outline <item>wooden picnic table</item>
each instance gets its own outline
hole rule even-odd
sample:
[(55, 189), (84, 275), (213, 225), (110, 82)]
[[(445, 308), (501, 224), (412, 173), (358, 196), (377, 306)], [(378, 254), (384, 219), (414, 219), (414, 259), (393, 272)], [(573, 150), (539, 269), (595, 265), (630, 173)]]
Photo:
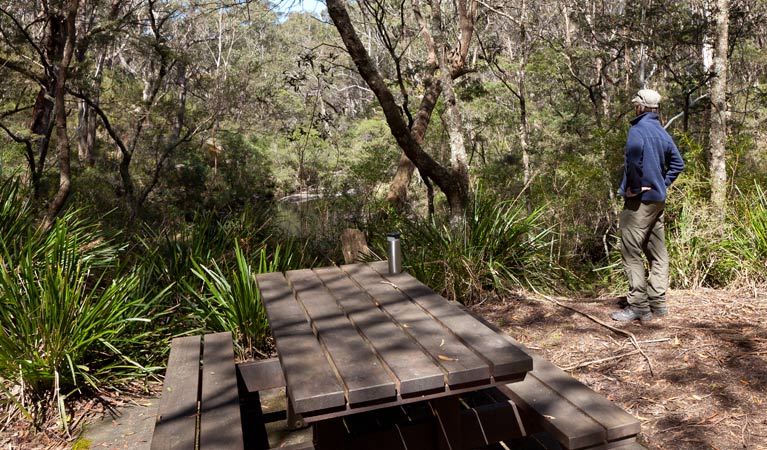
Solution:
[(411, 403), (428, 401), (439, 420), (438, 442), (441, 448), (459, 448), (449, 443), (460, 442), (458, 395), (524, 379), (526, 373), (532, 369), (532, 358), (497, 332), (436, 293), (407, 273), (389, 274), (386, 261), (257, 275), (257, 282), (270, 323), (286, 385), (289, 413), (315, 425), (315, 445), (319, 448), (333, 448), (333, 430), (345, 416)]

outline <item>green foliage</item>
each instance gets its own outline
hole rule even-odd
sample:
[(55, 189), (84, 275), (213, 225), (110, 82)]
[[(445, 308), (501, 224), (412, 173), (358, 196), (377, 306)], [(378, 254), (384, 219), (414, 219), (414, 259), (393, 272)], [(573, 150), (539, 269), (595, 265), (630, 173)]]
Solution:
[(222, 214), (232, 211), (242, 211), (246, 206), (271, 199), (274, 192), (274, 184), (270, 160), (266, 156), (267, 150), (271, 143), (270, 139), (259, 135), (247, 136), (227, 131), (220, 131), (215, 138), (209, 139), (202, 143), (186, 144), (174, 158), (172, 167), (168, 168), (155, 191), (155, 195), (147, 202), (144, 218), (153, 221), (164, 220), (168, 217), (190, 217), (200, 211), (207, 211)]
[(684, 192), (685, 197), (692, 201), (699, 202), (706, 202), (710, 195), (710, 177), (708, 156), (707, 151), (703, 145), (695, 140), (689, 133), (683, 133), (678, 136), (677, 141), (685, 163), (685, 168), (683, 173), (671, 188), (672, 190), (669, 194), (671, 203), (675, 200), (676, 192), (679, 191)]
[[(29, 223), (28, 215), (17, 215), (17, 223), (8, 226), (17, 233), (2, 235), (3, 250), (0, 254), (0, 377), (3, 389), (17, 406), (25, 404), (24, 413), (37, 424), (44, 422), (48, 411), (58, 411), (61, 428), (68, 429), (68, 415), (64, 400), (73, 393), (91, 389), (98, 390), (129, 377), (141, 376), (153, 370), (140, 362), (149, 360), (151, 344), (156, 337), (151, 322), (160, 314), (152, 306), (165, 294), (162, 290), (152, 299), (136, 295), (139, 278), (132, 270), (122, 270), (118, 257), (124, 248), (83, 217), (82, 211), (74, 211), (60, 217), (49, 232), (20, 230), (16, 225)], [(4, 190), (0, 202), (6, 205), (21, 201), (18, 196), (13, 199), (13, 190)], [(3, 224), (7, 226), (12, 217), (3, 215)], [(24, 208), (18, 205), (3, 210), (17, 211)]]
[(142, 273), (143, 286), (147, 289), (154, 290), (170, 287), (175, 294), (170, 298), (178, 303), (182, 289), (177, 283), (191, 276), (195, 261), (225, 261), (231, 253), (233, 243), (237, 242), (247, 253), (260, 251), (271, 235), (271, 218), (273, 211), (269, 208), (258, 209), (247, 207), (242, 212), (225, 215), (201, 212), (195, 214), (188, 223), (169, 225), (157, 230), (147, 227), (143, 236), (136, 236), (136, 245), (132, 252), (134, 262)]
[(734, 227), (730, 249), (738, 263), (739, 277), (742, 282), (753, 283), (762, 283), (767, 281), (767, 195), (760, 186), (756, 184), (754, 193), (745, 196), (732, 215)]
[(148, 230), (146, 235), (138, 239), (133, 262), (141, 274), (141, 290), (151, 293), (164, 287), (170, 291), (168, 308), (172, 308), (177, 312), (168, 318), (169, 324), (176, 333), (186, 333), (198, 331), (232, 331), (243, 357), (264, 349), (264, 319), (251, 274), (265, 271), (284, 270), (312, 265), (298, 240), (276, 236), (271, 223), (274, 210), (246, 208), (243, 212), (220, 216), (213, 214), (197, 214), (190, 223), (157, 231)]
[(209, 267), (195, 261), (192, 271), (202, 283), (201, 288), (185, 281), (185, 286), (190, 298), (193, 315), (200, 324), (203, 329), (211, 331), (231, 331), (237, 343), (241, 358), (245, 359), (265, 349), (268, 333), (268, 323), (255, 279), (257, 273), (273, 272), (290, 266), (292, 262), (290, 253), (283, 254), (279, 246), (270, 255), (264, 247), (258, 254), (258, 265), (254, 269), (239, 246), (235, 245), (235, 265), (231, 270), (223, 269), (214, 260)]
[(383, 119), (378, 118), (361, 121), (351, 132), (349, 145), (353, 148), (349, 156), (353, 158), (350, 162), (349, 176), (343, 180), (348, 187), (358, 187), (368, 191), (383, 179), (387, 179), (394, 175), (393, 170), (396, 166), (397, 159), (401, 152)]
[[(404, 262), (406, 269), (427, 285), (444, 294), (447, 298), (467, 304), (476, 303), (489, 294), (514, 288), (551, 288), (561, 275), (559, 269), (551, 264), (548, 250), (555, 236), (541, 222), (541, 209), (527, 215), (524, 205), (520, 201), (499, 200), (489, 193), (480, 191), (460, 224), (454, 225), (414, 219), (405, 219), (401, 222)], [(381, 254), (386, 254), (385, 250), (381, 249)]]
[(666, 222), (667, 247), (669, 255), (669, 278), (671, 287), (691, 289), (704, 286), (715, 287), (725, 286), (734, 279), (736, 263), (731, 257), (731, 253), (727, 251), (729, 243), (730, 229), (728, 223), (720, 224), (713, 220), (716, 216), (709, 205), (691, 197), (686, 196), (669, 201), (665, 212)]
[(0, 237), (4, 246), (6, 251), (11, 251), (16, 250), (18, 245), (22, 244), (24, 238), (28, 230), (32, 229), (33, 218), (31, 214), (30, 204), (17, 178), (9, 178), (0, 184)]

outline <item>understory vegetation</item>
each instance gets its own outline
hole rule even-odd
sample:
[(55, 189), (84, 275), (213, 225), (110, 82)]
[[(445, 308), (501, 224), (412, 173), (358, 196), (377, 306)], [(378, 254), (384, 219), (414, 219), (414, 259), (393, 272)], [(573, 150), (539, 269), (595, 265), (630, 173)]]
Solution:
[[(129, 0), (52, 2), (41, 0), (0, 5), (0, 295), (0, 427), (19, 419), (40, 430), (55, 421), (61, 434), (71, 432), (75, 401), (158, 381), (172, 336), (217, 331), (232, 331), (239, 358), (259, 358), (271, 352), (269, 330), (255, 277), (260, 273), (345, 263), (338, 237), (349, 227), (365, 233), (372, 260), (386, 258), (386, 233), (401, 232), (404, 268), (445, 297), (471, 306), (521, 290), (564, 294), (621, 295), (627, 286), (619, 255), (618, 218), (623, 205), (618, 193), (634, 93), (645, 86), (662, 92), (660, 117), (682, 153), (686, 169), (670, 189), (664, 216), (673, 288), (742, 288), (767, 283), (767, 27), (767, 5), (762, 1), (733, 1), (726, 20), (716, 22), (710, 2), (660, 0), (654, 3), (527, 1), (444, 2), (442, 10), (405, 1), (336, 1), (349, 11), (346, 25), (322, 12), (289, 12), (274, 2), (196, 2)], [(730, 23), (724, 66), (729, 69), (723, 96), (714, 99), (713, 82), (724, 79), (710, 61), (718, 23)], [(726, 115), (721, 152), (716, 152), (715, 115)], [(360, 39), (353, 59), (338, 32)], [(720, 162), (724, 178), (712, 175)]]
[[(38, 425), (55, 417), (64, 431), (68, 428), (68, 399), (119, 388), (123, 383), (154, 380), (165, 356), (166, 346), (157, 344), (174, 336), (210, 331), (232, 331), (240, 358), (260, 358), (269, 352), (268, 325), (255, 280), (255, 274), (343, 262), (337, 247), (332, 254), (311, 254), (310, 235), (303, 242), (287, 236), (271, 222), (272, 214), (247, 211), (221, 218), (202, 214), (173, 230), (142, 231), (130, 236), (109, 232), (82, 209), (69, 211), (58, 219), (48, 233), (35, 228), (33, 211), (18, 181), (7, 180), (0, 191), (3, 236), (0, 258), (0, 378), (6, 413), (19, 414)], [(393, 214), (377, 214), (378, 220), (367, 229), (374, 254), (385, 255), (385, 231), (395, 229), (402, 232), (404, 268), (448, 298), (471, 304), (515, 290), (620, 292), (624, 282), (616, 247), (612, 247), (605, 266), (575, 266), (552, 250), (561, 246), (560, 224), (550, 223), (544, 208), (527, 213), (524, 203), (514, 199), (502, 200), (481, 188), (460, 225)], [(767, 275), (767, 196), (757, 185), (750, 193), (741, 193), (724, 223), (714, 230), (707, 207), (680, 195), (667, 211), (667, 232), (672, 264), (672, 287), (737, 286), (763, 283)]]

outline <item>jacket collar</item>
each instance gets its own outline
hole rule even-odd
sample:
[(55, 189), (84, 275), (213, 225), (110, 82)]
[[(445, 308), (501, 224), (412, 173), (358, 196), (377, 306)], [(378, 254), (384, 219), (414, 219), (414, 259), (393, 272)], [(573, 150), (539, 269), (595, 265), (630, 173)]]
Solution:
[(645, 112), (635, 117), (630, 121), (631, 125), (635, 125), (639, 122), (644, 119), (651, 120), (659, 120), (658, 115), (657, 113), (653, 112)]

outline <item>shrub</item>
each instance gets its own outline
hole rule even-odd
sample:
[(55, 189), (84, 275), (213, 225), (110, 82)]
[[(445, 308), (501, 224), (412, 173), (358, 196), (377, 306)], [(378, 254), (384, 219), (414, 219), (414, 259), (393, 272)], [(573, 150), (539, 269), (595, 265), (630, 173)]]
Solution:
[(117, 255), (125, 248), (116, 244), (95, 225), (81, 218), (81, 211), (69, 212), (57, 220), (50, 231), (31, 231), (12, 226), (5, 220), (15, 216), (20, 223), (30, 224), (29, 210), (20, 205), (7, 207), (11, 203), (23, 201), (14, 189), (3, 189), (0, 204), (6, 205), (2, 216), (4, 226), (16, 231), (0, 236), (3, 245), (0, 254), (0, 383), (8, 398), (37, 426), (45, 421), (49, 410), (57, 411), (62, 429), (68, 430), (66, 400), (69, 395), (86, 390), (100, 390), (105, 387), (151, 371), (142, 361), (147, 361), (155, 340), (151, 322), (158, 313), (152, 307), (156, 299), (151, 300), (137, 294), (139, 280), (136, 274), (121, 268)]
[(236, 341), (241, 358), (246, 359), (265, 348), (268, 335), (268, 323), (255, 279), (257, 273), (273, 272), (291, 266), (291, 253), (283, 254), (278, 246), (272, 255), (268, 254), (266, 248), (260, 249), (256, 270), (251, 266), (239, 245), (235, 245), (234, 253), (236, 262), (231, 270), (221, 267), (213, 260), (209, 267), (194, 260), (192, 272), (202, 283), (201, 288), (189, 282), (185, 282), (185, 288), (189, 295), (192, 313), (203, 329), (213, 331), (231, 331)]
[[(498, 200), (480, 190), (459, 225), (454, 226), (429, 220), (402, 219), (404, 266), (414, 276), (437, 291), (441, 291), (447, 298), (467, 304), (474, 304), (489, 292), (517, 287), (552, 287), (562, 273), (552, 263), (547, 250), (555, 236), (540, 223), (541, 209), (528, 214), (523, 203), (515, 200)], [(386, 254), (385, 250), (380, 249), (381, 254)]]

